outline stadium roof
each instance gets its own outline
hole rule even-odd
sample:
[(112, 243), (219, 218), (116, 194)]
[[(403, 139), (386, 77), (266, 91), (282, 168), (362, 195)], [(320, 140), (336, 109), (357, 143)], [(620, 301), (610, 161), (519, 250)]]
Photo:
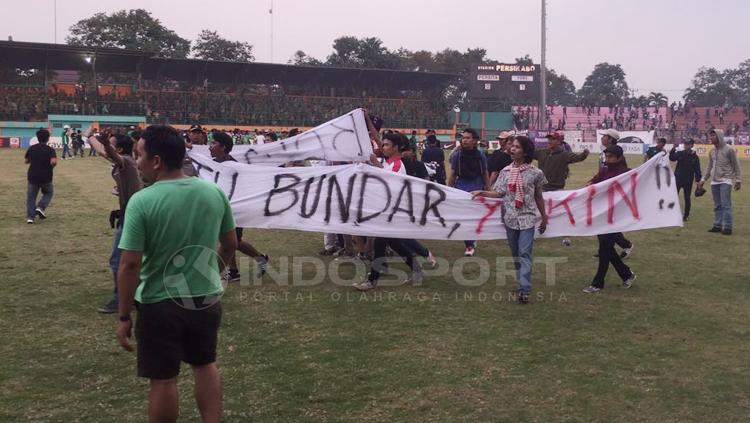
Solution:
[(175, 59), (158, 57), (149, 52), (112, 48), (105, 48), (9, 41), (0, 41), (0, 64), (22, 68), (61, 70), (85, 70), (92, 66), (83, 59), (95, 56), (96, 71), (104, 73), (140, 73), (146, 79), (167, 78), (180, 81), (192, 81), (201, 82), (205, 79), (218, 83), (269, 84), (304, 84), (313, 81), (319, 84), (334, 86), (344, 83), (363, 87), (372, 86), (408, 90), (419, 90), (445, 86), (458, 76), (452, 74), (391, 70), (301, 66), (280, 64), (210, 61), (195, 59)]

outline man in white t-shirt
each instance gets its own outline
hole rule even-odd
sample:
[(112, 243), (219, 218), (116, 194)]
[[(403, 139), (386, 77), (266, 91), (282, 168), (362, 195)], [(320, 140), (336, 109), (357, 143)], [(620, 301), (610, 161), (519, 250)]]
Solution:
[(260, 133), (257, 129), (256, 131), (255, 144), (256, 144), (260, 145), (265, 143), (265, 137), (261, 131)]

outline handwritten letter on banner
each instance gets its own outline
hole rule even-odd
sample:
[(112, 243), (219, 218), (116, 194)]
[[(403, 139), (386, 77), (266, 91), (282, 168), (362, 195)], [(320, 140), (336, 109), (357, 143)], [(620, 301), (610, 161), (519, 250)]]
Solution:
[[(237, 225), (246, 228), (272, 228), (400, 238), (456, 240), (477, 239), (481, 240), (506, 238), (501, 218), (502, 210), (497, 199), (472, 199), (469, 193), (412, 177), (400, 175), (364, 164), (320, 167), (272, 168), (231, 162), (215, 163), (206, 157), (191, 153), (200, 177), (217, 183), (228, 194)], [(664, 155), (657, 155), (645, 164), (615, 178), (577, 190), (545, 193), (544, 197), (550, 221), (544, 237), (581, 236), (682, 225), (682, 216), (672, 172)]]
[[(357, 162), (368, 161), (373, 151), (368, 132), (363, 110), (356, 109), (346, 114), (293, 137), (272, 143), (256, 145), (237, 145), (233, 147), (231, 154), (239, 163), (278, 166), (287, 162), (312, 159), (347, 162)], [(191, 151), (193, 155), (198, 154), (210, 158), (209, 146), (195, 145)]]

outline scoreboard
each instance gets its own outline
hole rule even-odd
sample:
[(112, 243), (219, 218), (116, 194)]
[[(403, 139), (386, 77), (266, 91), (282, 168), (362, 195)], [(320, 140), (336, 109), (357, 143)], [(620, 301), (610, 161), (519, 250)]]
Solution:
[(540, 66), (536, 64), (526, 65), (500, 63), (492, 65), (473, 65), (470, 70), (470, 98), (477, 100), (509, 100), (519, 104), (534, 104), (539, 101), (540, 83)]

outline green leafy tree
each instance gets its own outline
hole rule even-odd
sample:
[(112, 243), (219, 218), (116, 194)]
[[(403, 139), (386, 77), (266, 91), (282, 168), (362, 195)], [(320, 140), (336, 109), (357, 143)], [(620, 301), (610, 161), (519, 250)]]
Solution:
[(401, 58), (395, 53), (390, 51), (382, 44), (382, 40), (376, 37), (369, 37), (360, 39), (350, 36), (345, 36), (334, 40), (333, 48), (334, 52), (327, 57), (326, 65), (333, 66), (363, 68), (388, 69), (401, 69)]
[(668, 105), (668, 100), (667, 96), (662, 93), (658, 92), (652, 92), (647, 96), (648, 106), (655, 106), (659, 107)]
[(620, 64), (614, 65), (607, 63), (599, 63), (595, 67), (591, 74), (587, 77), (583, 85), (579, 91), (579, 98), (584, 104), (613, 106), (623, 104), (626, 102), (629, 96), (629, 90), (628, 85), (625, 79), (626, 75)]
[(308, 55), (302, 50), (297, 50), (288, 62), (288, 64), (296, 65), (301, 66), (321, 66), (324, 64), (320, 60)]
[(736, 104), (742, 94), (737, 91), (737, 81), (739, 77), (737, 70), (731, 70), (720, 71), (714, 68), (709, 68), (703, 67), (698, 70), (684, 96), (685, 101), (698, 106), (722, 106), (726, 104)]
[(402, 70), (419, 71), (434, 71), (436, 67), (434, 58), (431, 52), (423, 50), (413, 52), (406, 49), (402, 48), (394, 53), (400, 58)]
[(198, 39), (194, 43), (192, 49), (194, 57), (205, 60), (211, 60), (241, 62), (251, 62), (254, 60), (253, 51), (253, 46), (247, 42), (231, 41), (223, 38), (215, 31), (204, 29), (199, 35)]
[(750, 58), (741, 63), (734, 73), (734, 83), (736, 87), (737, 98), (736, 99), (738, 105), (750, 106)]
[(577, 104), (578, 98), (575, 86), (573, 82), (563, 74), (558, 75), (554, 69), (548, 69), (546, 72), (547, 94), (548, 102), (552, 104), (561, 105), (572, 105)]
[(334, 40), (333, 46), (334, 52), (326, 59), (326, 64), (330, 66), (345, 67), (358, 67), (359, 61), (357, 54), (359, 46), (359, 41), (356, 37), (350, 36), (343, 36)]
[(81, 20), (70, 27), (70, 34), (66, 40), (68, 44), (81, 46), (122, 48), (153, 52), (162, 57), (186, 58), (190, 50), (190, 42), (180, 37), (173, 31), (165, 27), (159, 20), (152, 17), (150, 13), (143, 9), (119, 10), (109, 15), (102, 13), (98, 13), (89, 18)]
[(533, 60), (528, 54), (520, 58), (515, 58), (515, 63), (518, 65), (524, 65), (528, 66), (534, 64)]
[(624, 104), (630, 106), (638, 107), (639, 108), (651, 106), (650, 98), (644, 95), (634, 96), (628, 98)]

